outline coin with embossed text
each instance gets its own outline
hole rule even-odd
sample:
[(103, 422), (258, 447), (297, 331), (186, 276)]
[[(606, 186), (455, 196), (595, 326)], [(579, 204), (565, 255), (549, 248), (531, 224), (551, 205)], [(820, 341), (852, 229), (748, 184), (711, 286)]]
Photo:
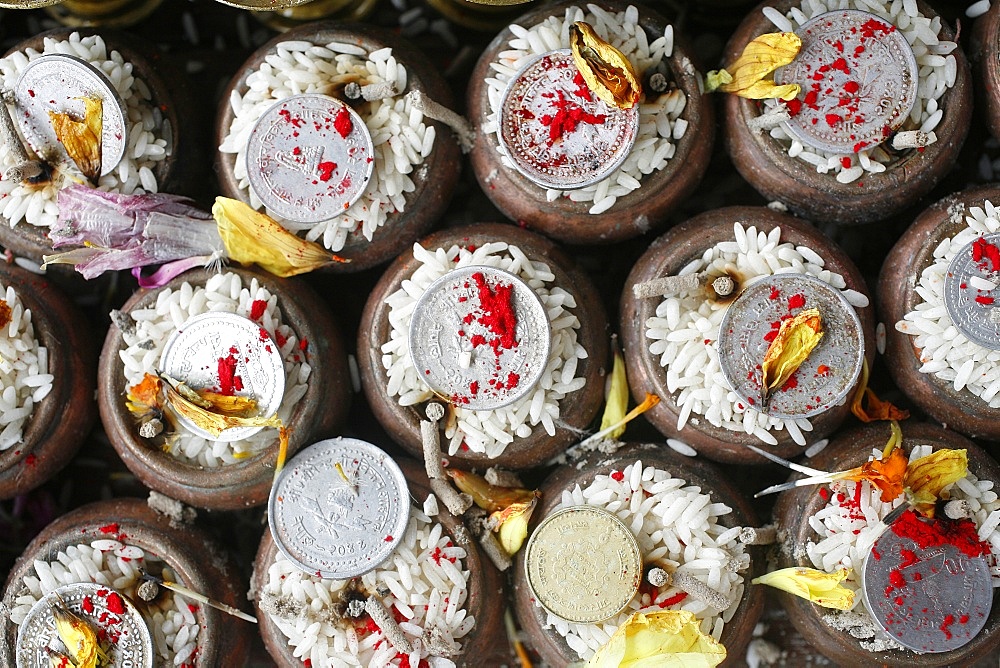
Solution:
[(957, 545), (949, 543), (922, 548), (911, 538), (898, 535), (890, 528), (880, 536), (865, 559), (862, 571), (862, 586), (866, 604), (879, 626), (896, 642), (917, 653), (935, 653), (952, 651), (966, 645), (985, 627), (991, 609), (994, 591), (989, 567), (984, 556), (967, 556)]
[(992, 350), (1000, 350), (1000, 289), (1000, 234), (994, 233), (978, 237), (957, 252), (950, 264), (945, 279), (944, 300), (948, 313), (958, 330), (971, 341)]
[[(163, 348), (160, 360), (160, 372), (196, 390), (209, 390), (223, 394), (254, 398), (257, 403), (257, 414), (265, 418), (274, 415), (280, 406), (284, 395), (285, 372), (279, 347), (261, 325), (247, 318), (232, 313), (210, 312), (190, 318), (170, 336)], [(209, 440), (230, 442), (247, 438), (264, 427), (235, 427), (224, 430), (219, 436), (214, 436), (179, 412), (176, 417), (191, 431)]]
[(454, 405), (473, 410), (491, 410), (511, 403), (529, 394), (537, 383), (545, 369), (551, 345), (551, 330), (545, 307), (533, 289), (514, 274), (488, 266), (468, 266), (451, 271), (430, 285), (419, 298), (411, 318), (408, 337), (411, 360), (420, 378), (437, 394), (448, 399)]
[(285, 220), (297, 223), (316, 223), (334, 218), (350, 207), (364, 192), (373, 174), (374, 159), (372, 138), (362, 117), (340, 100), (320, 94), (301, 94), (286, 98), (274, 104), (261, 115), (250, 135), (246, 153), (246, 168), (251, 189), (268, 210)]
[(64, 54), (49, 54), (33, 59), (21, 73), (14, 88), (14, 113), (23, 135), (34, 152), (43, 159), (53, 161), (52, 156), (58, 156), (58, 161), (69, 160), (68, 155), (56, 135), (49, 112), (66, 113), (76, 120), (83, 120), (85, 110), (84, 98), (95, 97), (102, 100), (101, 175), (111, 172), (123, 157), (127, 146), (126, 109), (123, 101), (108, 78), (99, 68), (80, 58)]
[(787, 125), (793, 136), (809, 147), (837, 154), (854, 154), (882, 143), (905, 122), (916, 100), (918, 72), (915, 56), (906, 38), (894, 25), (871, 13), (854, 10), (837, 10), (816, 16), (795, 31), (802, 41), (801, 50), (790, 64), (775, 71), (775, 82), (781, 84), (799, 84), (802, 90), (798, 97), (784, 104), (790, 115)]
[(510, 80), (505, 90), (498, 114), (498, 139), (501, 150), (511, 161), (515, 169), (539, 186), (558, 190), (582, 188), (605, 179), (624, 162), (636, 140), (639, 124), (639, 106), (634, 104), (630, 109), (619, 109), (602, 101), (592, 94), (575, 64), (570, 50), (558, 50), (539, 56), (530, 62)]
[(611, 618), (626, 607), (638, 591), (643, 569), (642, 558), (637, 541), (626, 525), (614, 514), (596, 506), (584, 505), (566, 508), (550, 515), (534, 530), (525, 549), (525, 572), (532, 595), (545, 610), (566, 621), (577, 623), (595, 623)]
[(18, 629), (16, 645), (16, 668), (51, 668), (49, 649), (68, 655), (68, 649), (59, 638), (53, 615), (53, 606), (60, 605), (89, 624), (95, 633), (109, 640), (101, 644), (109, 657), (109, 661), (100, 665), (110, 668), (152, 668), (154, 653), (152, 636), (142, 615), (127, 597), (105, 586), (87, 582), (62, 586), (47, 595), (34, 604)]
[(377, 567), (389, 557), (403, 538), (410, 515), (410, 500), (408, 487), (399, 466), (383, 451), (370, 443), (350, 438), (337, 438), (321, 441), (300, 452), (282, 470), (272, 488), (268, 504), (268, 518), (272, 536), (279, 550), (305, 572), (324, 578), (344, 579), (361, 575)]
[[(742, 404), (777, 418), (804, 418), (814, 416), (840, 403), (859, 378), (864, 358), (864, 337), (858, 313), (837, 289), (814, 277), (796, 274), (780, 274), (762, 278), (741, 292), (728, 308), (720, 326), (718, 352), (721, 371)], [(762, 399), (762, 363), (770, 345), (776, 339), (785, 320), (811, 308), (819, 309), (823, 335), (819, 343), (782, 387), (772, 390), (765, 406)]]

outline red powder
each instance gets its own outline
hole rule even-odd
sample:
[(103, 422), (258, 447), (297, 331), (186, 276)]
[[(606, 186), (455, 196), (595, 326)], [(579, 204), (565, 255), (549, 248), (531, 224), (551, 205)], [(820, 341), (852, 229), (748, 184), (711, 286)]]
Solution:
[(387, 535), (384, 539), (384, 542), (392, 542), (394, 539), (395, 538), (391, 535)]
[(513, 285), (497, 285), (494, 290), (488, 286), (483, 273), (477, 272), (471, 276), (476, 284), (480, 306), (483, 312), (478, 321), (499, 337), (489, 344), (496, 350), (500, 348), (507, 349), (515, 347), (517, 343), (515, 339), (517, 320), (513, 304)]
[(506, 389), (512, 389), (518, 386), (519, 380), (519, 375), (515, 373), (511, 372), (508, 376), (506, 384)]
[(800, 308), (805, 306), (805, 296), (801, 293), (790, 296), (788, 300), (788, 305), (789, 309)]
[(337, 164), (330, 161), (319, 162), (317, 166), (319, 170), (319, 180), (326, 182), (332, 179), (332, 174), (337, 168)]
[(790, 116), (793, 117), (799, 114), (801, 110), (803, 102), (797, 99), (792, 99), (784, 103), (787, 110)]
[(843, 87), (845, 92), (852, 94), (859, 92), (860, 87), (858, 83), (854, 81), (847, 81)]
[(306, 351), (308, 347), (308, 342), (307, 338), (302, 338), (299, 342), (298, 346), (300, 351)]
[(824, 376), (828, 374), (830, 370), (830, 367), (826, 365), (820, 365), (817, 369), (817, 373), (820, 375), (824, 375)]
[(991, 305), (995, 301), (993, 297), (983, 296), (978, 296), (974, 299), (977, 303), (985, 305)]
[(902, 561), (899, 568), (905, 568), (915, 564), (920, 561), (914, 552), (901, 547), (900, 554)]
[(477, 395), (479, 390), (479, 386), (478, 381), (474, 381), (470, 383), (469, 388), (470, 392), (473, 396)]
[(890, 25), (874, 19), (870, 19), (861, 26), (862, 36), (865, 38), (872, 38), (877, 37), (879, 33), (884, 34), (888, 34), (896, 30), (895, 26)]
[(979, 264), (981, 269), (995, 272), (1000, 270), (1000, 249), (995, 245), (990, 243), (980, 236), (973, 242), (972, 249), (972, 256), (974, 261)]
[(254, 300), (251, 305), (250, 314), (250, 318), (253, 320), (259, 320), (263, 315), (267, 306), (267, 302), (264, 300)]
[(112, 523), (99, 528), (99, 531), (104, 534), (115, 534), (119, 532), (119, 525), (116, 523)]
[(770, 301), (771, 300), (777, 300), (780, 296), (780, 290), (773, 286), (769, 296)]
[(577, 87), (573, 92), (576, 96), (586, 100), (587, 101), (592, 101), (592, 97), (591, 92), (584, 79), (581, 73), (578, 71), (574, 77), (573, 82)]
[(346, 138), (351, 132), (353, 128), (352, 119), (350, 113), (346, 107), (341, 107), (334, 121), (334, 126), (335, 128), (342, 138)]
[(947, 614), (944, 619), (940, 627), (940, 630), (945, 633), (947, 639), (952, 639), (952, 634), (948, 628), (955, 622), (955, 617), (951, 614)]
[(107, 598), (107, 605), (109, 611), (117, 615), (121, 615), (125, 613), (125, 608), (123, 600), (117, 592), (111, 592)]
[(849, 156), (845, 156), (841, 158), (841, 162), (842, 166), (844, 169), (848, 169), (851, 167), (852, 161), (850, 157)]
[(620, 482), (624, 480), (624, 473), (621, 471), (613, 471), (609, 476), (614, 480)]
[(90, 596), (86, 596), (82, 599), (81, 606), (83, 611), (88, 614), (92, 614), (94, 612), (94, 608), (92, 600)]
[(785, 391), (797, 388), (798, 384), (795, 372), (793, 373), (785, 382), (780, 389), (783, 391)]
[(241, 377), (236, 374), (238, 360), (236, 359), (234, 349), (231, 349), (229, 355), (218, 359), (218, 370), (220, 394), (229, 396), (233, 396), (235, 392), (243, 389), (243, 383)]
[(890, 527), (898, 536), (911, 539), (924, 549), (935, 546), (949, 544), (958, 547), (967, 557), (975, 557), (990, 554), (989, 544), (979, 541), (976, 526), (972, 521), (965, 519), (955, 521), (942, 518), (927, 522), (922, 521), (914, 511), (908, 509)]
[(829, 113), (825, 115), (826, 123), (831, 127), (843, 121), (843, 117), (836, 114)]
[(33, 453), (31, 453), (26, 456), (24, 460), (24, 464), (29, 467), (33, 467), (37, 462), (37, 456)]
[(573, 132), (579, 124), (586, 123), (597, 125), (602, 125), (607, 117), (603, 114), (590, 114), (578, 105), (567, 99), (562, 91), (557, 91), (558, 100), (553, 101), (556, 111), (554, 115), (545, 114), (539, 119), (543, 125), (549, 127), (549, 138), (546, 143), (550, 146), (557, 140), (567, 133)]
[(661, 608), (667, 608), (673, 605), (680, 603), (686, 599), (688, 595), (687, 593), (682, 591), (677, 594), (666, 599), (657, 605)]

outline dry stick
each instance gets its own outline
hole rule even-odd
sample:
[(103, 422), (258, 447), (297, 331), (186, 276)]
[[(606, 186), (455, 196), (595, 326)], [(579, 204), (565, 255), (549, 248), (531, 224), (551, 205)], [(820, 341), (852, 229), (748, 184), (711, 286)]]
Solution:
[(698, 289), (702, 284), (702, 277), (698, 274), (688, 274), (681, 276), (671, 276), (659, 278), (633, 285), (633, 293), (635, 297), (641, 299), (665, 296)]
[(355, 100), (362, 99), (365, 101), (372, 101), (395, 97), (400, 92), (396, 87), (394, 82), (383, 82), (368, 84), (363, 86), (356, 82), (351, 82), (346, 85), (344, 89), (344, 94), (348, 99)]
[(776, 542), (777, 538), (777, 531), (775, 525), (769, 525), (762, 527), (743, 527), (738, 536), (739, 541), (746, 545), (770, 545)]
[(441, 122), (450, 127), (454, 132), (461, 148), (463, 153), (468, 153), (473, 147), (475, 140), (475, 131), (472, 125), (464, 117), (432, 100), (424, 92), (417, 90), (413, 90), (407, 94), (407, 98), (415, 108), (430, 118)]
[(672, 576), (671, 580), (672, 584), (693, 597), (700, 600), (719, 611), (726, 610), (730, 605), (729, 598), (688, 574), (675, 572)]
[(474, 501), (468, 494), (459, 494), (452, 486), (448, 480), (441, 462), (442, 454), (440, 448), (438, 422), (444, 413), (443, 409), (440, 404), (432, 403), (427, 407), (427, 415), (430, 421), (420, 421), (421, 435), (426, 472), (428, 476), (431, 489), (454, 516), (461, 517)]
[(400, 653), (409, 655), (413, 650), (412, 646), (389, 611), (381, 600), (374, 596), (370, 596), (365, 603), (365, 609), (375, 624), (379, 627), (390, 644)]
[(729, 275), (724, 275), (716, 278), (712, 283), (712, 288), (719, 297), (726, 297), (732, 294), (736, 287), (735, 281)]
[(927, 133), (916, 130), (914, 131), (903, 131), (896, 133), (892, 140), (892, 145), (893, 149), (900, 150), (925, 147), (933, 142), (933, 133)]
[(7, 180), (19, 183), (39, 175), (44, 171), (40, 162), (30, 159), (15, 129), (12, 118), (6, 103), (6, 95), (0, 94), (0, 141), (7, 146), (15, 159), (16, 164), (8, 169), (2, 176)]
[(510, 557), (500, 544), (492, 530), (487, 526), (487, 512), (481, 508), (475, 507), (470, 509), (465, 518), (472, 533), (476, 536), (483, 551), (501, 572), (505, 571), (511, 566), (512, 562)]

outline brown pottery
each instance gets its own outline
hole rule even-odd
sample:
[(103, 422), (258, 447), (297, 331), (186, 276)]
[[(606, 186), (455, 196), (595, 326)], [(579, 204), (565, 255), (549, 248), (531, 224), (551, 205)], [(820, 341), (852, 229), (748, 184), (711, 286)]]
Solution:
[(995, 137), (1000, 137), (1000, 4), (991, 3), (989, 11), (975, 20), (973, 31), (970, 56), (974, 61), (977, 87), (976, 92), (976, 104), (982, 104), (990, 132)]

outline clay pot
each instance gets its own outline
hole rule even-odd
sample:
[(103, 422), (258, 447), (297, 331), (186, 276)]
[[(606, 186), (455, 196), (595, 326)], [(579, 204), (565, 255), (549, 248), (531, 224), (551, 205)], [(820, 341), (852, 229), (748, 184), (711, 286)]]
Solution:
[(955, 391), (954, 383), (941, 380), (932, 374), (921, 373), (920, 351), (914, 346), (914, 337), (895, 330), (895, 324), (924, 300), (915, 291), (921, 273), (934, 261), (933, 251), (944, 238), (953, 236), (966, 227), (965, 215), (969, 207), (981, 206), (985, 199), (1000, 202), (1000, 187), (984, 186), (967, 190), (945, 198), (927, 208), (906, 231), (886, 257), (878, 282), (878, 304), (880, 316), (885, 326), (887, 366), (897, 387), (925, 412), (948, 427), (968, 436), (993, 440), (1000, 440), (1000, 409), (990, 408), (987, 403), (967, 390)]
[(1000, 137), (1000, 74), (1000, 57), (997, 52), (1000, 47), (1000, 5), (992, 4), (988, 12), (975, 20), (972, 36), (972, 44), (970, 56), (976, 63), (976, 71), (977, 95), (981, 95), (981, 100), (977, 98), (977, 105), (982, 103), (991, 134), (995, 137)]
[(62, 24), (69, 26), (96, 26), (123, 27), (133, 25), (144, 19), (159, 7), (163, 0), (62, 0), (58, 6), (48, 8), (46, 12)]
[[(180, 583), (213, 599), (240, 608), (243, 599), (242, 586), (228, 557), (200, 530), (194, 527), (174, 528), (167, 518), (154, 512), (142, 499), (123, 498), (87, 504), (64, 515), (45, 528), (30, 544), (15, 564), (6, 581), (3, 603), (10, 609), (18, 596), (25, 593), (20, 584), (26, 576), (33, 573), (33, 561), (51, 559), (66, 547), (108, 537), (99, 528), (116, 523), (119, 531), (127, 535), (127, 542), (163, 560), (176, 574)], [(198, 666), (243, 666), (249, 649), (251, 629), (249, 623), (192, 600), (198, 606), (193, 612), (201, 630), (198, 636)], [(18, 627), (11, 623), (9, 614), (0, 618), (0, 665), (15, 666), (14, 650)]]
[(5, 286), (13, 286), (25, 309), (31, 311), (35, 335), (41, 345), (48, 350), (48, 371), (54, 375), (52, 390), (43, 400), (35, 405), (33, 413), (23, 426), (22, 443), (0, 452), (0, 499), (12, 498), (36, 488), (68, 464), (90, 432), (96, 417), (94, 409), (97, 351), (94, 335), (84, 317), (70, 301), (43, 278), (12, 265), (0, 262), (0, 282)]
[[(460, 173), (461, 155), (451, 130), (441, 123), (425, 117), (425, 123), (435, 126), (436, 136), (433, 152), (409, 175), (415, 186), (414, 191), (405, 194), (405, 211), (390, 214), (369, 243), (360, 232), (350, 234), (344, 248), (336, 254), (351, 261), (347, 263), (334, 263), (323, 269), (340, 273), (358, 272), (388, 261), (410, 246), (416, 238), (428, 232), (449, 203)], [(407, 90), (421, 90), (434, 100), (446, 106), (451, 104), (450, 92), (443, 79), (420, 52), (394, 34), (384, 29), (366, 25), (315, 22), (291, 30), (267, 42), (251, 55), (234, 76), (221, 99), (215, 130), (215, 143), (218, 147), (227, 134), (235, 116), (230, 105), (230, 94), (234, 91), (244, 94), (247, 90), (246, 79), (270, 55), (276, 53), (278, 44), (290, 40), (305, 40), (321, 45), (334, 41), (354, 44), (371, 51), (391, 45), (394, 57), (408, 68)], [(216, 151), (215, 168), (223, 195), (249, 203), (249, 197), (240, 190), (233, 171), (237, 155)]]
[[(795, 627), (809, 643), (839, 665), (852, 666), (869, 665), (926, 667), (952, 665), (970, 665), (995, 652), (1000, 644), (1000, 610), (994, 607), (984, 628), (968, 645), (952, 652), (919, 655), (905, 650), (870, 652), (860, 646), (860, 641), (827, 625), (822, 618), (828, 611), (806, 600), (778, 590), (774, 591)], [(783, 536), (775, 567), (813, 566), (807, 556), (793, 557), (807, 542), (821, 539), (808, 524), (808, 519), (827, 503), (813, 485), (781, 493), (774, 509), (774, 517)], [(865, 425), (840, 434), (821, 452), (810, 460), (810, 466), (827, 471), (845, 470), (859, 466), (867, 460), (874, 448), (884, 448), (890, 434), (889, 424), (883, 422)], [(980, 479), (1000, 481), (1000, 466), (985, 450), (955, 433), (937, 426), (906, 421), (901, 424), (903, 435), (903, 447), (907, 452), (912, 445), (929, 444), (935, 448), (965, 448), (968, 452), (969, 470)]]
[[(110, 441), (127, 467), (149, 488), (193, 506), (222, 510), (242, 509), (265, 503), (269, 494), (278, 448), (274, 445), (235, 464), (214, 468), (204, 468), (184, 462), (160, 450), (138, 435), (136, 422), (125, 406), (126, 383), (119, 351), (126, 347), (120, 331), (113, 325), (106, 336), (100, 362), (98, 399), (101, 418)], [(300, 340), (308, 340), (311, 371), (306, 392), (286, 425), (290, 430), (288, 456), (315, 440), (333, 435), (346, 418), (350, 399), (350, 384), (345, 350), (335, 323), (326, 307), (312, 290), (296, 279), (279, 279), (269, 274), (246, 269), (230, 268), (246, 285), (253, 277), (277, 298), (283, 321), (295, 330)], [(157, 290), (140, 290), (120, 309), (127, 314), (134, 310), (152, 307), (163, 288), (177, 289), (185, 282), (202, 286), (213, 273), (200, 269), (184, 273)]]
[[(461, 640), (462, 652), (453, 659), (459, 667), (491, 666), (509, 663), (511, 659), (502, 619), (504, 606), (504, 578), (489, 559), (481, 555), (475, 543), (465, 544), (455, 537), (464, 529), (462, 520), (449, 513), (442, 503), (438, 514), (433, 519), (441, 524), (454, 543), (463, 545), (467, 551), (465, 567), (470, 573), (468, 599), (465, 607), (469, 615), (475, 618), (476, 624), (472, 631)], [(268, 615), (259, 608), (259, 599), (254, 601), (254, 605), (264, 643), (273, 660), (283, 668), (295, 668), (301, 665), (301, 660), (295, 657), (286, 637)], [(264, 532), (254, 563), (251, 591), (260, 592), (266, 586), (269, 567), (280, 554), (269, 529)], [(408, 483), (411, 495), (419, 508), (430, 493), (429, 483), (422, 465), (413, 460), (399, 459), (399, 464)]]
[[(579, 438), (573, 430), (585, 428), (595, 416), (603, 401), (604, 376), (607, 371), (608, 347), (606, 331), (606, 316), (591, 282), (552, 241), (512, 226), (497, 224), (478, 224), (439, 231), (418, 242), (427, 249), (448, 248), (455, 244), (480, 246), (488, 242), (503, 241), (519, 247), (530, 260), (546, 262), (557, 279), (553, 283), (574, 294), (577, 306), (573, 311), (582, 323), (577, 335), (579, 344), (587, 350), (589, 357), (578, 362), (577, 375), (587, 379), (585, 387), (564, 397), (560, 402), (560, 421), (570, 428), (557, 426), (556, 436), (550, 437), (539, 424), (528, 438), (516, 438), (499, 457), (490, 460), (485, 454), (463, 451), (449, 458), (451, 464), (461, 467), (484, 467), (493, 465), (517, 469), (539, 467)], [(372, 291), (363, 311), (358, 335), (357, 354), (364, 393), (376, 418), (393, 439), (416, 457), (423, 458), (419, 423), (424, 417), (421, 406), (400, 406), (396, 398), (386, 395), (388, 376), (382, 364), (381, 346), (388, 341), (391, 328), (388, 320), (389, 308), (384, 302), (421, 264), (407, 251), (392, 263)]]
[[(311, 22), (322, 20), (335, 21), (341, 23), (362, 21), (375, 10), (379, 0), (309, 0), (295, 4), (286, 2), (282, 3), (289, 6), (279, 8), (265, 1), (256, 0), (249, 2), (227, 2), (226, 4), (242, 7), (251, 11), (254, 18), (276, 31), (283, 32)], [(270, 11), (258, 11), (262, 8)]]
[(488, 4), (478, 3), (471, 0), (427, 0), (427, 4), (450, 21), (465, 28), (491, 34), (503, 29), (512, 22), (516, 22), (518, 16), (531, 6), (541, 4), (532, 0), (502, 0)]
[[(182, 118), (192, 118), (190, 91), (186, 80), (164, 62), (159, 52), (129, 35), (111, 30), (81, 27), (72, 29), (64, 28), (52, 30), (24, 40), (4, 55), (31, 47), (41, 53), (46, 36), (58, 40), (67, 39), (73, 31), (84, 37), (98, 33), (105, 40), (108, 52), (117, 50), (126, 62), (132, 63), (134, 78), (143, 80), (151, 92), (150, 106), (161, 110), (163, 118), (163, 136), (167, 141), (167, 157), (155, 163), (154, 173), (156, 177), (159, 191), (182, 194), (189, 184), (188, 169), (183, 170), (178, 167), (185, 164), (195, 149)], [(7, 218), (0, 215), (0, 246), (41, 265), (43, 256), (54, 253), (46, 229), (29, 224), (23, 220), (12, 229)], [(58, 265), (52, 268), (61, 273), (76, 274), (71, 268)]]
[[(701, 76), (692, 63), (691, 53), (680, 36), (676, 36), (672, 55), (667, 61), (672, 82), (687, 95), (687, 103), (681, 117), (690, 124), (682, 139), (676, 142), (676, 152), (665, 168), (643, 177), (641, 187), (620, 198), (609, 211), (599, 215), (588, 214), (594, 202), (573, 202), (567, 197), (548, 202), (545, 189), (532, 182), (518, 172), (502, 164), (496, 136), (477, 131), (476, 142), (470, 155), (476, 177), (487, 196), (510, 219), (558, 240), (576, 244), (600, 244), (633, 238), (663, 225), (669, 215), (698, 185), (708, 165), (714, 140), (715, 124), (713, 108), (708, 98), (699, 92)], [(490, 110), (485, 79), (494, 75), (490, 65), (506, 47), (513, 35), (508, 27), (497, 35), (481, 56), (471, 77), (467, 95), (468, 117), (479, 128), (485, 123)], [(514, 21), (519, 26), (530, 27), (553, 15), (562, 16), (565, 9), (578, 3), (569, 2), (537, 8)], [(663, 34), (667, 20), (649, 8), (640, 7), (638, 20), (652, 40)], [(611, 11), (623, 11), (629, 3), (603, 0), (598, 5)]]
[[(721, 502), (731, 507), (733, 512), (720, 518), (725, 527), (757, 525), (754, 512), (740, 494), (714, 466), (700, 459), (689, 458), (653, 444), (630, 444), (611, 455), (593, 452), (581, 461), (559, 467), (546, 479), (541, 488), (541, 501), (532, 518), (530, 532), (560, 503), (563, 490), (571, 490), (577, 485), (586, 487), (599, 475), (610, 475), (612, 471), (621, 470), (638, 459), (646, 466), (655, 466), (711, 493), (714, 502)], [(514, 610), (521, 627), (528, 637), (527, 642), (549, 666), (564, 666), (580, 659), (554, 628), (545, 628), (547, 613), (535, 603), (528, 584), (525, 569), (525, 549), (517, 554), (513, 570)], [(764, 591), (759, 587), (751, 586), (749, 582), (756, 574), (760, 560), (753, 557), (750, 570), (744, 573), (745, 589), (737, 611), (723, 629), (721, 641), (730, 657), (742, 657), (764, 607)]]
[[(726, 93), (721, 100), (725, 121), (722, 125), (727, 151), (740, 174), (764, 197), (781, 201), (793, 211), (815, 221), (850, 224), (882, 219), (911, 204), (931, 190), (954, 166), (970, 125), (972, 106), (972, 87), (968, 64), (960, 47), (953, 52), (959, 65), (955, 85), (944, 93), (939, 104), (945, 115), (934, 131), (939, 139), (921, 152), (912, 150), (880, 174), (865, 173), (861, 179), (845, 184), (838, 182), (833, 174), (819, 174), (813, 166), (797, 158), (789, 157), (785, 149), (765, 131), (752, 130), (748, 123), (760, 115), (760, 103)], [(762, 6), (773, 6), (783, 13), (800, 4), (797, 0), (769, 0), (750, 12), (730, 39), (722, 59), (722, 63), (732, 63), (739, 57), (747, 43), (761, 34), (776, 32), (776, 28), (761, 12)], [(926, 2), (918, 2), (919, 11), (929, 18), (937, 15)], [(943, 24), (940, 35), (943, 40), (955, 40), (955, 32)]]
[[(675, 227), (652, 243), (646, 253), (638, 260), (626, 281), (621, 300), (621, 333), (632, 396), (640, 402), (648, 392), (661, 397), (660, 403), (645, 413), (646, 418), (663, 434), (686, 442), (710, 459), (726, 463), (763, 464), (766, 460), (743, 446), (750, 443), (786, 458), (801, 455), (802, 447), (794, 443), (786, 430), (772, 432), (779, 444), (772, 447), (747, 434), (713, 426), (702, 418), (694, 425), (690, 419), (679, 432), (676, 427), (680, 411), (667, 387), (665, 368), (660, 365), (659, 356), (650, 354), (645, 333), (646, 320), (655, 315), (658, 299), (638, 299), (633, 295), (632, 286), (652, 279), (675, 274), (690, 261), (701, 256), (706, 249), (720, 242), (733, 239), (733, 224), (754, 225), (758, 231), (768, 232), (778, 225), (782, 228), (781, 241), (810, 247), (826, 260), (825, 268), (842, 275), (849, 288), (868, 294), (861, 274), (844, 252), (816, 228), (794, 217), (765, 208), (740, 206), (719, 209), (701, 214)], [(808, 437), (812, 440), (822, 439), (836, 429), (848, 415), (850, 406), (846, 403), (811, 419), (814, 429)], [(858, 311), (864, 333), (866, 358), (871, 366), (874, 356), (874, 311), (870, 306)]]

